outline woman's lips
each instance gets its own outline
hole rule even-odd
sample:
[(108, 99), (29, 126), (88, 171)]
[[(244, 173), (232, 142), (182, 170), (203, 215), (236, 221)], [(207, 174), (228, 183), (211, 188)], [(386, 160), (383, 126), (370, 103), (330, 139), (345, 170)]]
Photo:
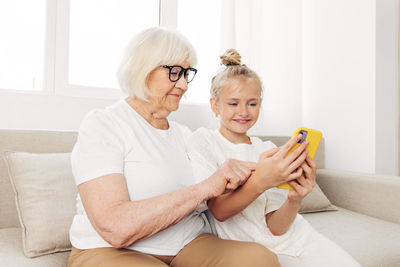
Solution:
[(170, 94), (170, 95), (175, 97), (180, 98), (182, 96), (179, 94)]

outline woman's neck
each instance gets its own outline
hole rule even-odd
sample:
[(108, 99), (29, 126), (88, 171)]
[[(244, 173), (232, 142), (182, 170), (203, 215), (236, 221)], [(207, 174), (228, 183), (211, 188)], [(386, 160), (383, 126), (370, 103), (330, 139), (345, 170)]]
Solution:
[(249, 136), (247, 136), (247, 133), (236, 133), (228, 130), (228, 129), (221, 127), (219, 130), (220, 134), (223, 136), (232, 143), (235, 144), (242, 144), (240, 143), (248, 144), (252, 144)]
[(125, 100), (129, 105), (151, 125), (157, 129), (166, 130), (169, 128), (169, 124), (167, 118), (169, 114), (169, 113), (159, 109), (156, 105), (154, 105), (150, 102), (148, 102), (141, 100), (137, 98), (127, 97)]

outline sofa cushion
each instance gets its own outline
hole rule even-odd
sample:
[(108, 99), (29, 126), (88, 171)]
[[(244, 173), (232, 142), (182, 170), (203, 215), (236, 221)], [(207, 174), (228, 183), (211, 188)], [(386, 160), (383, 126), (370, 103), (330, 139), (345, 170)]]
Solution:
[(303, 215), (311, 224), (315, 229), (342, 247), (360, 263), (364, 267), (387, 267), (400, 266), (400, 225), (344, 209), (340, 208), (337, 212), (330, 212), (312, 213)]
[(19, 227), (19, 222), (14, 199), (14, 193), (11, 185), (2, 151), (5, 150), (22, 151), (38, 153), (58, 153), (71, 152), (73, 146), (76, 141), (77, 136), (77, 132), (67, 131), (30, 130), (24, 130), (2, 129), (0, 131), (0, 215), (0, 228)]
[(0, 228), (19, 227), (19, 222), (17, 213), (16, 208), (14, 193), (10, 181), (7, 168), (4, 151), (0, 151), (0, 215), (1, 213), (0, 220)]
[(21, 228), (5, 228), (0, 230), (0, 252), (1, 266), (24, 267), (28, 266), (33, 267), (53, 266), (62, 267), (66, 267), (68, 259), (70, 252), (61, 252), (43, 256), (32, 259), (26, 258), (23, 253), (22, 249), (21, 236)]
[(77, 192), (73, 179), (70, 162), (70, 153), (48, 153), (38, 154), (23, 152), (6, 152), (6, 156), (11, 183), (15, 193), (17, 210), (22, 230), (22, 237), (23, 251), (27, 257), (34, 257), (55, 252), (69, 250), (71, 246), (69, 239), (69, 230), (75, 211), (75, 200)]
[(392, 175), (372, 174), (349, 171), (326, 169), (317, 170), (317, 180), (320, 186), (332, 203), (343, 208), (388, 221), (400, 224), (400, 177)]
[(318, 185), (319, 184), (316, 184), (311, 193), (306, 196), (303, 200), (300, 207), (299, 212), (299, 213), (303, 214), (306, 213), (324, 211), (336, 211), (337, 207), (332, 204), (331, 203), (322, 191)]

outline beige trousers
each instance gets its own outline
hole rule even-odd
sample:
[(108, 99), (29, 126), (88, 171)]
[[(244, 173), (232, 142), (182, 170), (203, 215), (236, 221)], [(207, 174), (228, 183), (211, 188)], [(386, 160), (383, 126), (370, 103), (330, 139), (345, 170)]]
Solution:
[(276, 255), (263, 246), (252, 242), (244, 242), (221, 239), (211, 234), (202, 234), (188, 244), (175, 256), (161, 256), (142, 253), (134, 250), (110, 248), (100, 248), (84, 250), (80, 250), (73, 247), (68, 263), (68, 267), (129, 267), (163, 267), (167, 266), (178, 267), (271, 267), (279, 267), (280, 265)]

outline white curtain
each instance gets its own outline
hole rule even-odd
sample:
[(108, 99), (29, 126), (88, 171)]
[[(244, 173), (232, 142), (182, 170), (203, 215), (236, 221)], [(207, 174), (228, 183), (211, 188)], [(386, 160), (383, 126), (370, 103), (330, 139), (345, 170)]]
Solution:
[(263, 109), (261, 117), (251, 133), (260, 134), (291, 135), (294, 127), (301, 124), (302, 72), (302, 0), (222, 0), (221, 33), (221, 53), (230, 48), (236, 48), (242, 56), (242, 62), (257, 72), (260, 76), (264, 85), (264, 92)]
[(266, 0), (222, 0), (221, 33), (221, 53), (230, 48), (236, 48), (242, 56), (244, 63), (255, 69), (258, 69), (259, 61), (259, 53), (262, 52), (262, 34), (263, 30), (262, 17), (263, 3)]

